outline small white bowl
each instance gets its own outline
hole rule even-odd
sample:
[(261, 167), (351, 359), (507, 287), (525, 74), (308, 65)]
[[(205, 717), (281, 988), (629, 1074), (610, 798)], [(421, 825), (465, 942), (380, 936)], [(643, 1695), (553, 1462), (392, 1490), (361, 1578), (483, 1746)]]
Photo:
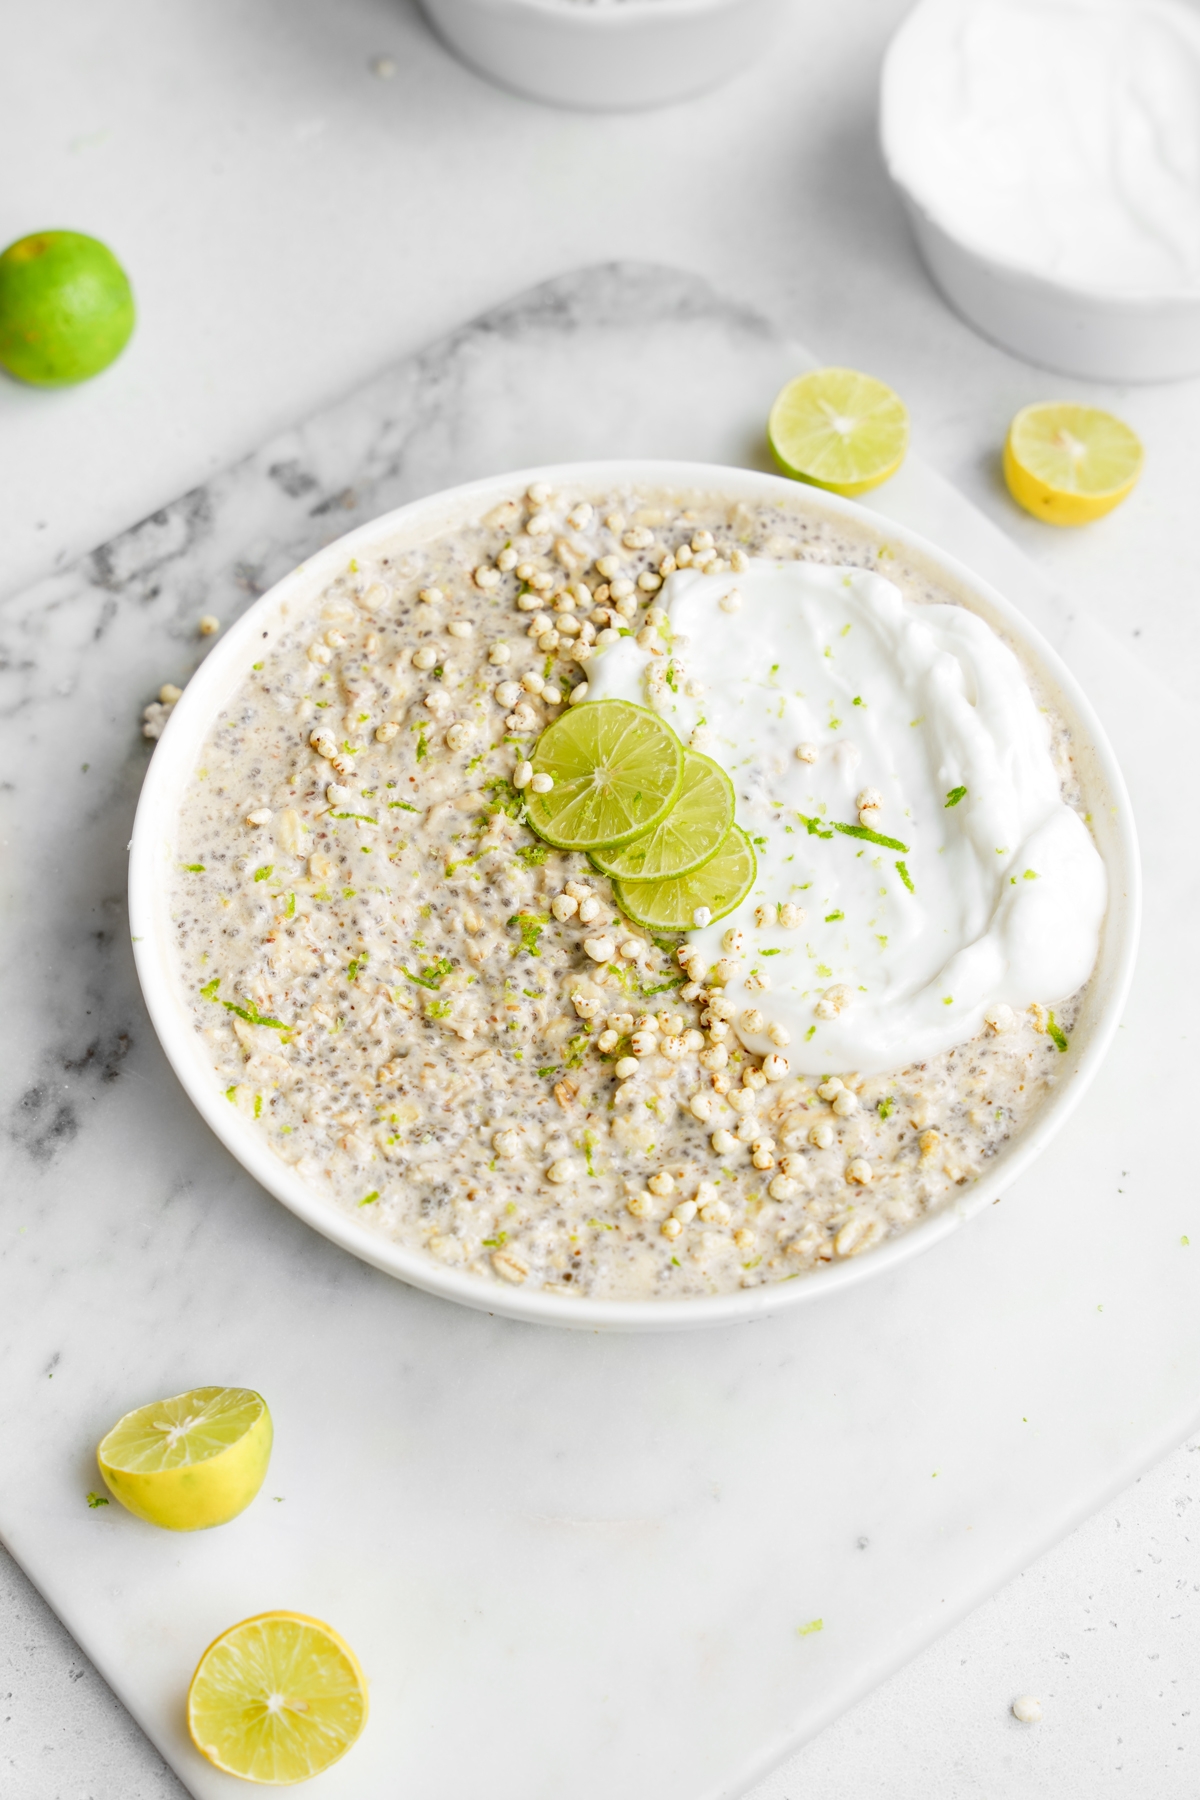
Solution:
[[(209, 654), (174, 709), (147, 771), (134, 824), (129, 875), (130, 924), (139, 979), (154, 1027), (185, 1091), (220, 1140), (259, 1183), (317, 1231), (370, 1264), (420, 1288), (470, 1307), (533, 1322), (585, 1329), (656, 1331), (747, 1321), (807, 1303), (888, 1270), (935, 1243), (993, 1202), (1030, 1166), (1067, 1119), (1092, 1079), (1115, 1032), (1132, 975), (1140, 914), (1140, 871), (1132, 814), (1122, 776), (1092, 708), (1057, 655), (1008, 600), (921, 538), (847, 500), (771, 475), (705, 464), (641, 461), (613, 461), (526, 470), (473, 483), (408, 505), (358, 529), (313, 556), (252, 605)], [(524, 492), (535, 481), (557, 490), (608, 491), (626, 484), (770, 505), (835, 523), (875, 547), (885, 545), (993, 626), (1037, 674), (1071, 730), (1077, 771), (1109, 881), (1109, 903), (1096, 970), (1058, 1084), (1031, 1126), (987, 1164), (986, 1171), (922, 1224), (879, 1248), (806, 1277), (710, 1298), (674, 1301), (601, 1301), (516, 1289), (440, 1265), (338, 1210), (277, 1157), (255, 1125), (227, 1103), (179, 983), (169, 899), (179, 812), (213, 718), (232, 699), (261, 653), (262, 638), (303, 614), (351, 559), (392, 553), (478, 519), (502, 499)]]
[(765, 52), (793, 5), (793, 0), (420, 0), (431, 24), (450, 49), (483, 75), (516, 92), (553, 105), (590, 110), (631, 110), (666, 104), (723, 84)]
[(881, 77), (880, 140), (885, 167), (903, 203), (920, 250), (933, 279), (954, 310), (983, 335), (1026, 360), (1069, 375), (1109, 382), (1149, 382), (1178, 379), (1200, 372), (1200, 294), (1183, 291), (1122, 294), (1050, 278), (965, 241), (940, 220), (929, 200), (902, 171), (906, 168), (902, 98), (906, 61), (914, 37), (927, 29), (930, 14), (951, 12), (941, 0), (926, 0), (910, 12), (888, 46)]

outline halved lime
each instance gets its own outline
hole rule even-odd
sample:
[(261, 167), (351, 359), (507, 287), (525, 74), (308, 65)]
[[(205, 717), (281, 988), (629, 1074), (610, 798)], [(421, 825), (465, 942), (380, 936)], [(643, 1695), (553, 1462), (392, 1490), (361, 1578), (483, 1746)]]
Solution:
[(616, 698), (578, 704), (550, 724), (539, 738), (531, 758), (533, 776), (550, 775), (554, 786), (545, 794), (526, 789), (529, 823), (540, 836), (558, 848), (581, 850), (614, 847), (651, 830), (666, 814), (679, 796), (683, 770), (683, 747), (671, 727), (649, 709)]
[(894, 474), (904, 459), (908, 443), (908, 413), (896, 393), (875, 378), (850, 369), (824, 367), (794, 379), (782, 389), (772, 406), (768, 422), (768, 443), (777, 462), (786, 474), (848, 497), (864, 493)]
[(187, 1727), (197, 1749), (213, 1766), (249, 1782), (264, 1785), (293, 1785), (315, 1776), (343, 1756), (357, 1740), (368, 1719), (367, 1681), (352, 1649), (333, 1628), (304, 1614), (281, 1610), (246, 1619), (228, 1629), (208, 1647), (195, 1670), (187, 1695)]
[(739, 905), (751, 888), (756, 876), (756, 857), (747, 834), (735, 824), (716, 856), (688, 875), (656, 881), (615, 881), (614, 893), (621, 910), (635, 922), (654, 930), (685, 931), (696, 928), (697, 909), (708, 909), (709, 923), (723, 917)]
[(262, 1486), (272, 1449), (272, 1421), (265, 1402), (256, 1392), (239, 1388), (205, 1387), (136, 1409), (119, 1420), (101, 1441), (96, 1455), (104, 1482), (119, 1502), (140, 1518), (164, 1528), (185, 1531), (208, 1528), (227, 1522), (246, 1508)]
[(697, 870), (717, 853), (733, 825), (735, 805), (733, 786), (724, 770), (707, 756), (685, 748), (682, 787), (675, 804), (653, 830), (631, 840), (616, 850), (606, 848), (593, 852), (592, 862), (604, 874), (623, 880), (657, 880), (681, 876)]
[(1023, 408), (1013, 419), (1004, 448), (1004, 468), (1007, 484), (1015, 500), (1032, 514), (1060, 527), (1087, 523), (1108, 513), (1128, 495), (1140, 476), (1144, 452), (1139, 438), (1122, 420), (1105, 411), (1071, 402), (1034, 404)]

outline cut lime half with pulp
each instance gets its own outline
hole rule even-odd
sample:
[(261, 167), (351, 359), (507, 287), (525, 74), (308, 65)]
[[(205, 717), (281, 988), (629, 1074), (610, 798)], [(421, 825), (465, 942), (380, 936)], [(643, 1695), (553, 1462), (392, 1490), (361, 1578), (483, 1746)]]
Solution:
[(770, 409), (767, 438), (775, 460), (787, 475), (847, 497), (867, 492), (897, 472), (907, 451), (909, 426), (907, 410), (893, 390), (871, 376), (846, 368), (823, 368), (795, 378), (783, 388)]
[(652, 829), (672, 807), (680, 791), (683, 768), (683, 746), (670, 726), (647, 708), (617, 698), (580, 703), (552, 722), (540, 736), (531, 758), (533, 776), (548, 775), (553, 784), (547, 793), (526, 789), (527, 814), (533, 830), (555, 847), (572, 850), (611, 848)]
[(207, 1648), (194, 1674), (187, 1697), (188, 1729), (196, 1748), (215, 1767), (257, 1785), (289, 1785), (307, 1780), (338, 1760), (355, 1743), (366, 1722), (368, 1706), (365, 1676), (352, 1650), (333, 1628), (303, 1614), (279, 1610), (247, 1619), (227, 1630)]
[(614, 892), (619, 907), (631, 920), (653, 930), (682, 931), (695, 930), (697, 910), (708, 909), (708, 923), (723, 917), (740, 904), (752, 887), (756, 876), (756, 857), (749, 839), (740, 827), (734, 826), (715, 856), (691, 874), (657, 881), (615, 881)]
[(677, 877), (697, 870), (716, 855), (734, 823), (735, 798), (732, 785), (725, 771), (707, 756), (685, 748), (682, 785), (678, 799), (659, 823), (649, 832), (631, 840), (616, 850), (604, 849), (593, 852), (592, 861), (601, 872), (615, 879), (646, 881)]
[(1013, 498), (1031, 514), (1053, 524), (1069, 527), (1087, 523), (1108, 513), (1126, 497), (1140, 477), (1144, 452), (1138, 436), (1122, 420), (1103, 410), (1072, 403), (1040, 403), (1023, 408), (1012, 421), (1004, 449), (1004, 475)]
[(103, 1482), (123, 1506), (147, 1522), (172, 1530), (191, 1531), (223, 1524), (244, 1510), (256, 1496), (266, 1475), (273, 1439), (272, 1419), (265, 1402), (256, 1392), (240, 1388), (204, 1387), (126, 1413), (102, 1439), (96, 1455)]

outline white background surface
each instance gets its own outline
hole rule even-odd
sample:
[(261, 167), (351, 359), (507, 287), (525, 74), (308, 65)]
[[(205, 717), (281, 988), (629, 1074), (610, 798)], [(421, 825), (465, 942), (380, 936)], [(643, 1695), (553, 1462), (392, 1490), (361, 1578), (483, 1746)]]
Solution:
[[(80, 390), (51, 396), (0, 386), (0, 586), (9, 591), (129, 522), (394, 357), (538, 277), (605, 256), (643, 256), (694, 267), (765, 308), (825, 355), (880, 373), (905, 395), (919, 448), (1167, 679), (1200, 647), (1193, 574), (1196, 383), (1105, 396), (1145, 437), (1151, 458), (1141, 491), (1115, 518), (1087, 532), (1057, 535), (1015, 514), (997, 483), (997, 453), (1007, 419), (1027, 399), (1086, 393), (1082, 385), (1032, 371), (977, 340), (944, 310), (922, 274), (879, 170), (871, 128), (878, 55), (903, 6), (868, 0), (833, 9), (802, 4), (785, 50), (724, 92), (658, 115), (582, 119), (537, 108), (490, 89), (451, 61), (410, 8), (370, 0), (104, 4), (44, 3), (6, 20), (0, 135), (0, 241), (55, 224), (93, 231), (114, 245), (134, 277), (143, 316), (133, 347), (110, 374)], [(1195, 1795), (1194, 1732), (1182, 1731), (1200, 1644), (1196, 1560), (1189, 1542), (1192, 1456), (1184, 1451), (823, 1736), (761, 1791), (765, 1800), (858, 1796)], [(0, 1786), (26, 1800), (175, 1795), (180, 1791), (90, 1672), (14, 1572), (0, 1590)], [(1041, 1694), (1045, 1723), (1021, 1729), (1005, 1713), (1016, 1691)], [(390, 83), (368, 73), (375, 52), (397, 61)]]

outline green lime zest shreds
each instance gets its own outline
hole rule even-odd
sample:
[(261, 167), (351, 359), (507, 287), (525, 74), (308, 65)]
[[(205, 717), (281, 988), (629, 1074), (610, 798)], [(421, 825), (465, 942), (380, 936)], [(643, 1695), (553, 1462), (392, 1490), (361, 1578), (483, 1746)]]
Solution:
[(452, 971), (453, 965), (447, 957), (440, 957), (433, 963), (425, 967), (419, 974), (411, 971), (405, 965), (401, 965), (402, 971), (409, 981), (431, 991), (439, 989), (442, 982)]
[(944, 809), (952, 808), (958, 805), (961, 800), (967, 796), (968, 790), (966, 786), (956, 786), (948, 792), (944, 804)]
[(395, 800), (387, 803), (388, 809), (400, 809), (409, 811), (415, 813), (421, 810), (413, 805), (402, 800)]
[(915, 893), (915, 887), (906, 865), (904, 861), (898, 861), (895, 865), (903, 883), (910, 893)]
[(260, 1026), (283, 1031), (292, 1031), (292, 1026), (283, 1021), (260, 1014), (256, 1005), (252, 1000), (246, 1008), (229, 1001), (221, 1001), (224, 1008), (254, 1026)]
[(373, 1190), (361, 1199), (358, 1203), (359, 1207), (364, 1207), (378, 1201), (380, 1197), (378, 1190)]
[(94, 1509), (109, 1505), (109, 1499), (91, 1490), (86, 1496), (86, 1502), (89, 1508)]
[(1060, 1053), (1065, 1053), (1069, 1047), (1069, 1041), (1066, 1035), (1055, 1019), (1053, 1011), (1047, 1013), (1047, 1033), (1051, 1038)]
[(832, 825), (833, 830), (847, 836), (869, 842), (890, 850), (907, 853), (909, 846), (895, 839), (879, 833), (865, 826), (834, 821)]
[(211, 981), (201, 987), (199, 991), (202, 998), (212, 1001), (216, 1000), (218, 990), (220, 983), (220, 977), (214, 977)]
[(331, 812), (330, 817), (340, 820), (347, 819), (354, 819), (377, 825), (378, 821), (372, 816), (352, 811), (344, 811), (340, 812)]
[(801, 821), (806, 826), (808, 834), (828, 839), (832, 837), (833, 833), (832, 829), (823, 829), (820, 820), (816, 818), (811, 818), (802, 814), (797, 814)]
[[(510, 928), (515, 927), (519, 932), (521, 940), (521, 948), (533, 957), (540, 957), (539, 940), (542, 932), (549, 921), (548, 915), (519, 913), (512, 916), (508, 921)], [(514, 946), (514, 954), (520, 953)]]

